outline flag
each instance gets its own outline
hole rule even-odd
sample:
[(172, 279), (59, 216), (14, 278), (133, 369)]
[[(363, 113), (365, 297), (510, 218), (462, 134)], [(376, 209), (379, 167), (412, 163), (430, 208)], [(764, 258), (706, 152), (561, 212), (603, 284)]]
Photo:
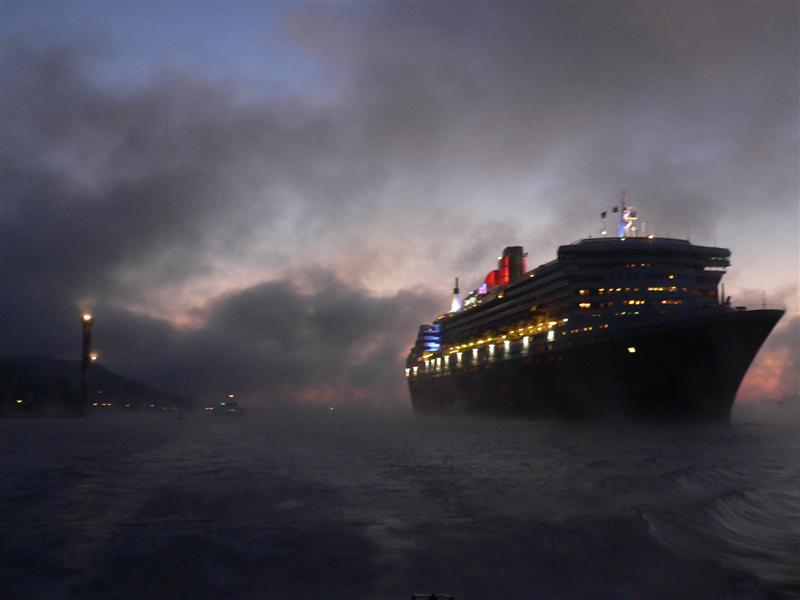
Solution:
[(601, 219), (605, 219), (607, 214), (607, 211), (602, 211), (601, 214)]
[(619, 208), (618, 206), (614, 206), (612, 209), (612, 212), (615, 213), (619, 212)]

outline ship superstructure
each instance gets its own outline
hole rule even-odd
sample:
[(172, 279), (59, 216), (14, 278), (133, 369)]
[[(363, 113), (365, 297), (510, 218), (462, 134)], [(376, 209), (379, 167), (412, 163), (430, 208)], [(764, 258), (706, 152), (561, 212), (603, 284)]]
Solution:
[(734, 309), (719, 291), (721, 279), (730, 263), (729, 249), (695, 245), (686, 240), (641, 236), (635, 210), (622, 201), (619, 223), (619, 236), (584, 239), (558, 248), (557, 259), (526, 271), (526, 256), (521, 246), (507, 247), (480, 287), (467, 295), (461, 308), (453, 301), (453, 310), (420, 327), (419, 337), (407, 360), (406, 373), (414, 407), (418, 412), (458, 411), (531, 416), (599, 417), (620, 414), (637, 417), (727, 420), (739, 384), (755, 354), (784, 311)]

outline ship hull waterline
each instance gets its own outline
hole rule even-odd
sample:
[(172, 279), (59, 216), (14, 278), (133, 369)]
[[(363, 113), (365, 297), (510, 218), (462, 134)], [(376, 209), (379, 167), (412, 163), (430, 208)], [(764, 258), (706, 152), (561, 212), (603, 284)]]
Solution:
[(440, 373), (411, 376), (408, 381), (414, 411), (420, 414), (464, 414), (531, 419), (579, 419), (592, 420), (621, 417), (637, 420), (659, 420), (721, 422), (729, 421), (736, 393), (749, 367), (762, 344), (783, 314), (782, 310), (748, 310), (688, 319), (640, 328), (591, 335), (590, 341), (570, 344), (556, 342), (543, 350), (466, 366), (442, 369)]

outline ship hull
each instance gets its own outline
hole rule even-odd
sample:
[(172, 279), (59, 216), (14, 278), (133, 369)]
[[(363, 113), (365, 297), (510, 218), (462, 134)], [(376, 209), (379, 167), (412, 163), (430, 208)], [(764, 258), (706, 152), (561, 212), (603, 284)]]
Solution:
[(444, 368), (442, 372), (409, 377), (409, 388), (415, 412), (422, 414), (467, 414), (534, 419), (580, 419), (591, 420), (620, 417), (641, 420), (728, 422), (738, 388), (757, 352), (784, 312), (779, 310), (729, 311), (711, 316), (707, 314), (634, 329), (594, 334), (581, 341), (554, 343), (532, 352), (457, 368)]

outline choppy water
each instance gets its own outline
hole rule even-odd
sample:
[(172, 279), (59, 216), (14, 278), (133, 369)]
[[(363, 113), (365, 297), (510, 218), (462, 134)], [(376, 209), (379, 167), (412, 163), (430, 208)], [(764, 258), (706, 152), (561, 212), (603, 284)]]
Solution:
[(451, 593), (459, 600), (478, 598), (800, 598), (800, 441), (796, 427), (746, 426), (625, 427), (364, 417), (339, 413), (302, 417), (221, 419), (199, 415), (180, 421), (166, 417), (0, 420), (0, 596), (15, 598), (409, 598), (412, 592)]

